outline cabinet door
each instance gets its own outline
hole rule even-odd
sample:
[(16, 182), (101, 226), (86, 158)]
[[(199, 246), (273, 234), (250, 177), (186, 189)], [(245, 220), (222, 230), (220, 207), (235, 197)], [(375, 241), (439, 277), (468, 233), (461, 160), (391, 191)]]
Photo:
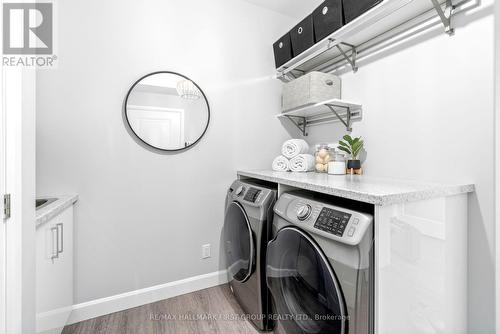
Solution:
[(450, 197), (381, 207), (377, 207), (375, 220), (376, 288), (375, 292), (376, 334), (418, 334), (422, 333), (437, 334), (458, 334), (467, 332), (467, 301), (466, 297), (467, 287), (467, 236), (467, 194)]
[(60, 333), (60, 329), (65, 325), (71, 311), (73, 300), (73, 209), (71, 207), (66, 210), (54, 218), (37, 229), (36, 239), (37, 257), (36, 266), (37, 322), (37, 332), (40, 333), (49, 331), (52, 333)]

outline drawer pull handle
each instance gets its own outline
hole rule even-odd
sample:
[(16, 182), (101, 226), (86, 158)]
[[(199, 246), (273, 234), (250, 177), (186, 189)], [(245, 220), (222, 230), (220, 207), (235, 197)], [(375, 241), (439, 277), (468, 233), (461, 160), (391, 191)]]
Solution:
[[(53, 227), (50, 229), (51, 233), (52, 247), (52, 251), (51, 260), (57, 259), (59, 256), (59, 251), (58, 253), (59, 247), (58, 229), (57, 227)], [(54, 243), (55, 244), (55, 248), (54, 245)], [(55, 233), (55, 238), (54, 236)], [(55, 243), (54, 242), (55, 239)]]
[[(64, 249), (64, 234), (63, 223), (59, 223), (56, 225), (58, 237), (58, 246), (57, 253), (63, 253)], [(59, 240), (59, 236), (60, 234), (60, 238)]]

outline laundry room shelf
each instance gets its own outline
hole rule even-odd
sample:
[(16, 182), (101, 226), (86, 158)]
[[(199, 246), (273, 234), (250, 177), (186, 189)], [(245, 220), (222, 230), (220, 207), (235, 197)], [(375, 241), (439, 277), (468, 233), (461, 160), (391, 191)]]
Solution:
[(397, 36), (406, 34), (406, 37), (414, 35), (416, 27), (425, 23), (434, 26), (438, 24), (444, 25), (444, 31), (451, 36), (454, 32), (452, 18), (456, 13), (466, 9), (466, 4), (474, 1), (468, 0), (455, 1), (449, 0), (384, 0), (379, 4), (333, 33), (304, 52), (277, 68), (277, 78), (287, 81), (309, 72), (314, 71), (330, 72), (334, 69), (346, 65), (350, 65), (353, 71), (357, 72), (360, 53), (364, 53), (369, 49), (373, 49), (392, 42), (397, 43)]
[(362, 105), (360, 104), (344, 100), (336, 99), (330, 99), (316, 104), (291, 110), (282, 113), (277, 115), (277, 118), (281, 119), (285, 118), (291, 121), (302, 133), (302, 135), (307, 136), (307, 127), (332, 122), (342, 122), (346, 127), (347, 131), (352, 131), (352, 120), (361, 119), (362, 115)]

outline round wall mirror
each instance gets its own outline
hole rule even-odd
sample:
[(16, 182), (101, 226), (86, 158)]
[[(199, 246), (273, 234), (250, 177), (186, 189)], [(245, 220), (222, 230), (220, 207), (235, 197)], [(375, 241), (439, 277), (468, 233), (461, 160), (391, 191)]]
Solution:
[(185, 149), (196, 144), (204, 135), (208, 127), (210, 119), (209, 105), (205, 95), (198, 85), (188, 78), (180, 74), (166, 71), (151, 73), (141, 78), (134, 83), (128, 92), (125, 102), (125, 117), (131, 130), (139, 140), (151, 147), (166, 151), (176, 151)]

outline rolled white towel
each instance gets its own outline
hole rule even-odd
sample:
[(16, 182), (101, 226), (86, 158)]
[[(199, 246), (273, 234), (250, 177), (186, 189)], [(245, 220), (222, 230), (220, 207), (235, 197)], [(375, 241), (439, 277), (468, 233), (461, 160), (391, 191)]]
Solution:
[(314, 170), (315, 162), (315, 157), (309, 154), (300, 154), (290, 160), (290, 167), (291, 171), (296, 172), (305, 172)]
[(290, 161), (286, 158), (284, 156), (280, 155), (273, 160), (272, 165), (272, 169), (275, 171), (290, 171)]
[(309, 149), (309, 146), (305, 140), (301, 139), (290, 139), (292, 140), (288, 140), (283, 144), (282, 148), (282, 152), (283, 156), (289, 159), (290, 159), (299, 155), (300, 154), (304, 154), (308, 153)]

